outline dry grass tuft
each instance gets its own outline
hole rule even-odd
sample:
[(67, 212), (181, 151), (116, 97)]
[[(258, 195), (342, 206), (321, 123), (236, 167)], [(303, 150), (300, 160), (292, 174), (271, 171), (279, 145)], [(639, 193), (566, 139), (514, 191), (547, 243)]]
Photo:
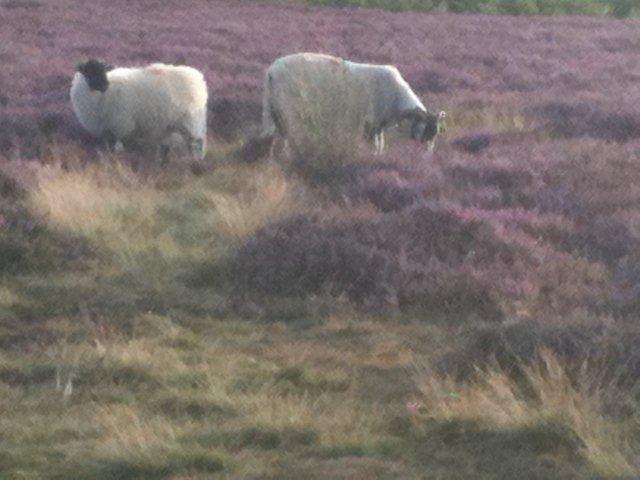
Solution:
[(359, 105), (366, 105), (360, 85), (350, 77), (344, 63), (338, 62), (328, 69), (323, 65), (306, 64), (298, 69), (294, 68), (290, 75), (296, 80), (289, 85), (286, 97), (294, 100), (290, 103), (296, 107), (283, 119), (292, 155), (292, 168), (313, 182), (328, 180), (338, 168), (357, 157), (358, 149), (364, 134), (364, 120), (366, 112), (361, 111)]
[(486, 372), (480, 372), (478, 381), (463, 386), (452, 380), (432, 374), (427, 367), (417, 364), (415, 379), (424, 399), (422, 405), (414, 408), (418, 418), (431, 418), (441, 420), (459, 420), (477, 422), (491, 427), (506, 428), (533, 427), (558, 422), (567, 426), (578, 439), (580, 449), (595, 471), (607, 478), (624, 478), (637, 474), (637, 462), (630, 434), (637, 425), (622, 425), (603, 415), (604, 390), (616, 388), (612, 385), (596, 385), (593, 380), (599, 376), (584, 365), (577, 380), (572, 381), (565, 367), (554, 354), (544, 350), (540, 353), (538, 363), (523, 367), (524, 377), (520, 383), (497, 367)]
[(136, 242), (147, 245), (151, 235), (149, 221), (159, 200), (160, 193), (145, 185), (127, 165), (115, 160), (67, 170), (58, 163), (45, 166), (39, 173), (38, 185), (31, 191), (31, 204), (34, 209), (45, 216), (51, 223), (59, 228), (76, 232), (93, 240), (98, 240), (106, 247), (114, 250), (123, 249)]
[(306, 208), (305, 198), (306, 194), (300, 185), (285, 176), (278, 166), (270, 164), (253, 168), (227, 165), (204, 177), (185, 176), (184, 172), (159, 171), (142, 174), (136, 172), (127, 164), (110, 156), (99, 163), (69, 168), (63, 167), (61, 162), (53, 162), (40, 170), (37, 184), (31, 191), (29, 199), (30, 206), (45, 217), (55, 227), (84, 237), (121, 265), (137, 270), (145, 267), (139, 263), (152, 256), (155, 265), (169, 263), (176, 259), (185, 258), (210, 260), (220, 255), (241, 238), (251, 234), (264, 225), (280, 216)]
[(301, 203), (304, 207), (303, 194), (298, 186), (294, 185), (293, 181), (285, 177), (281, 169), (274, 165), (265, 165), (247, 173), (247, 179), (242, 190), (233, 195), (225, 192), (213, 191), (207, 191), (205, 195), (213, 204), (218, 220), (217, 224), (226, 234), (236, 238), (248, 236), (277, 217), (285, 215), (299, 208)]

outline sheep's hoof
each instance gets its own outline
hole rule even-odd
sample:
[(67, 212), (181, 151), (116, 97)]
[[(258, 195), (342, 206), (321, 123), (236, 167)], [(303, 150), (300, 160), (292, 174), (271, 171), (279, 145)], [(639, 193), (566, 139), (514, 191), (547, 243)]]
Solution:
[(169, 164), (169, 160), (170, 148), (168, 145), (161, 145), (159, 148), (158, 154), (159, 160), (159, 164), (161, 167), (165, 167)]
[(190, 167), (191, 172), (196, 176), (200, 176), (204, 174), (207, 170), (204, 165), (200, 162), (193, 161), (195, 162), (191, 162)]

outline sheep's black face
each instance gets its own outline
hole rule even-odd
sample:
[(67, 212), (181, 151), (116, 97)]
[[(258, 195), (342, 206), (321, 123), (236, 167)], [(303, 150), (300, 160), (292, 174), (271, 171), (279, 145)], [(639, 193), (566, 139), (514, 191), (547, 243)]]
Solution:
[(438, 116), (427, 112), (422, 118), (414, 120), (411, 130), (411, 137), (415, 140), (426, 142), (434, 139), (438, 132)]
[(94, 59), (92, 59), (77, 65), (77, 69), (85, 78), (91, 90), (94, 90), (104, 92), (108, 89), (109, 83), (107, 77), (107, 72), (113, 69), (113, 67)]

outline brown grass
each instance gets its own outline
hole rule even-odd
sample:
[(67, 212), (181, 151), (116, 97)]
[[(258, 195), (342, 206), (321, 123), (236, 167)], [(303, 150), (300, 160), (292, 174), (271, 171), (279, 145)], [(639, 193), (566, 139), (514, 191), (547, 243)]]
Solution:
[(502, 428), (525, 427), (557, 421), (567, 425), (580, 441), (585, 457), (597, 473), (605, 478), (626, 478), (637, 473), (636, 459), (633, 447), (629, 441), (634, 426), (617, 423), (603, 415), (604, 390), (617, 388), (612, 384), (596, 384), (593, 379), (602, 378), (584, 364), (577, 380), (572, 380), (561, 361), (549, 351), (541, 351), (538, 363), (523, 368), (526, 383), (530, 386), (534, 398), (523, 390), (522, 383), (516, 382), (513, 377), (497, 368), (482, 373), (478, 381), (464, 387), (450, 379), (438, 377), (418, 363), (416, 367), (416, 379), (423, 396), (423, 405), (417, 415), (430, 418), (443, 419), (469, 420)]
[[(625, 478), (637, 473), (638, 425), (605, 415), (605, 402), (614, 386), (593, 380), (605, 378), (586, 368), (575, 381), (557, 358), (543, 351), (537, 364), (522, 367), (529, 390), (498, 368), (483, 373), (477, 383), (467, 384), (434, 375), (429, 365), (456, 336), (456, 329), (410, 321), (404, 322), (346, 311), (306, 323), (261, 323), (217, 314), (220, 292), (215, 288), (189, 289), (179, 276), (226, 254), (267, 223), (314, 206), (320, 195), (282, 172), (278, 165), (224, 165), (199, 177), (183, 171), (140, 173), (114, 157), (91, 165), (48, 163), (28, 193), (25, 205), (44, 216), (51, 228), (81, 236), (100, 254), (48, 276), (33, 274), (1, 279), (0, 308), (25, 321), (2, 324), (1, 335), (40, 335), (20, 349), (0, 350), (0, 429), (1, 433), (0, 477), (15, 478), (227, 478), (422, 478), (429, 471), (437, 478), (453, 478), (478, 465), (494, 465), (477, 478), (509, 478), (501, 462), (511, 437), (501, 440), (502, 431), (547, 429), (552, 424), (563, 424), (577, 439), (574, 456), (553, 458), (561, 468), (606, 478)], [(462, 425), (476, 421), (482, 429), (452, 445), (447, 425)], [(513, 468), (537, 464), (543, 473), (548, 454), (537, 452), (533, 445)], [(446, 459), (456, 455), (464, 468)]]

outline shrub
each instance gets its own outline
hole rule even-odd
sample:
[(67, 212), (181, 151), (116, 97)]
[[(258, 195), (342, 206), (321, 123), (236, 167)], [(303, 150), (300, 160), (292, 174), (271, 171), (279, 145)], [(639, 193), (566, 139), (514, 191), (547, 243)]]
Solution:
[(615, 313), (634, 318), (640, 314), (640, 256), (636, 249), (632, 254), (622, 257), (617, 263), (613, 269), (612, 282), (613, 283), (609, 307)]
[(453, 146), (465, 152), (474, 154), (479, 153), (485, 149), (491, 144), (492, 138), (492, 134), (480, 133), (475, 134), (465, 135), (453, 139), (451, 143)]
[(533, 202), (533, 195), (534, 177), (528, 172), (502, 167), (487, 166), (483, 167), (454, 165), (445, 169), (445, 173), (449, 178), (456, 189), (465, 190), (473, 190), (479, 187), (494, 187), (499, 194), (498, 204), (490, 207), (531, 207)]
[(615, 265), (617, 261), (634, 251), (640, 251), (640, 241), (632, 236), (627, 225), (610, 218), (596, 218), (589, 222), (586, 222), (564, 241), (561, 246), (570, 251), (576, 251), (590, 260), (603, 262), (609, 265)]
[(336, 172), (336, 178), (339, 182), (333, 183), (338, 196), (345, 198), (354, 203), (368, 202), (383, 213), (400, 210), (416, 203), (426, 197), (425, 192), (428, 182), (417, 169), (390, 163), (355, 162)]
[(588, 137), (611, 141), (623, 142), (640, 136), (640, 116), (637, 112), (626, 111), (608, 112), (595, 103), (583, 102), (574, 103), (555, 101), (534, 107), (530, 111), (543, 120), (543, 127), (553, 135), (564, 137)]
[(364, 189), (364, 197), (381, 211), (385, 213), (402, 209), (415, 203), (419, 200), (420, 196), (416, 188), (409, 185), (404, 186), (381, 180), (367, 185)]
[(208, 104), (208, 122), (212, 133), (227, 141), (232, 141), (243, 135), (246, 131), (248, 125), (256, 125), (260, 123), (261, 107), (260, 103), (254, 100), (249, 100), (230, 98), (211, 98)]
[(258, 302), (273, 297), (304, 297), (326, 295), (336, 298), (343, 296), (356, 305), (368, 308), (395, 307), (403, 311), (419, 311), (460, 318), (471, 316), (494, 320), (503, 317), (494, 294), (501, 289), (499, 281), (491, 282), (486, 272), (513, 263), (516, 252), (513, 247), (496, 237), (490, 225), (480, 220), (459, 218), (455, 213), (422, 204), (394, 213), (367, 218), (323, 219), (319, 216), (293, 216), (270, 225), (259, 231), (239, 249), (230, 261), (229, 272), (236, 294)]

